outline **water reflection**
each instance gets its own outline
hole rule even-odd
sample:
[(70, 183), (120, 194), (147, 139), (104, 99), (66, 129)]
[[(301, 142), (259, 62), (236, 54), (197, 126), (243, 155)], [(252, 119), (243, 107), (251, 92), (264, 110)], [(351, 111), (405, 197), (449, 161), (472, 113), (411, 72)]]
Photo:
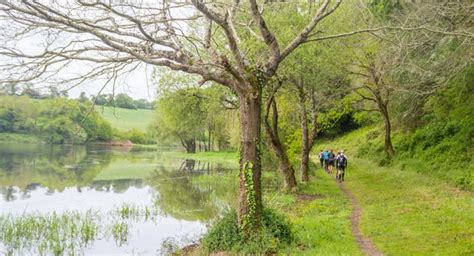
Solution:
[[(86, 244), (72, 243), (70, 250), (74, 253), (98, 254), (103, 253), (114, 254), (133, 253), (154, 254), (160, 250), (162, 242), (172, 237), (182, 242), (197, 239), (205, 230), (205, 224), (215, 217), (233, 201), (236, 189), (231, 189), (234, 184), (227, 183), (235, 177), (234, 167), (221, 163), (213, 163), (175, 158), (170, 155), (148, 150), (135, 150), (88, 146), (60, 146), (0, 144), (0, 222), (10, 218), (9, 223), (21, 223), (27, 217), (31, 224), (38, 220), (44, 220), (52, 226), (55, 215), (73, 214), (84, 217), (89, 212), (95, 212), (94, 219), (98, 224), (96, 232), (101, 233)], [(46, 237), (35, 240), (26, 232), (14, 228), (0, 235), (0, 254), (6, 253), (15, 246), (16, 254), (37, 254), (42, 250), (46, 250), (45, 254), (51, 254), (54, 248), (44, 247)], [(116, 209), (137, 209), (139, 218), (119, 218), (110, 212), (116, 212)], [(10, 232), (23, 240), (14, 243), (4, 236)], [(58, 231), (57, 237), (66, 236), (64, 231)], [(0, 225), (5, 228), (9, 225)]]
[(159, 195), (156, 200), (156, 204), (160, 206), (164, 213), (172, 216), (178, 219), (206, 221), (216, 216), (217, 210), (210, 197), (210, 191), (204, 190), (192, 184), (189, 173), (181, 168), (177, 171), (168, 171), (163, 168), (154, 172), (153, 172), (149, 179), (150, 181), (150, 185), (157, 191)]

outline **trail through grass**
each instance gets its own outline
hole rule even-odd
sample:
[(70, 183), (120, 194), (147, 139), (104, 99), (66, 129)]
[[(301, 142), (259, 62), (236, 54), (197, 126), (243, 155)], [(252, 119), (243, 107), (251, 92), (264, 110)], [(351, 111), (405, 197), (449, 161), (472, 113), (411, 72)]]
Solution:
[(347, 173), (346, 186), (353, 191), (363, 208), (363, 213), (361, 223), (363, 233), (371, 238), (380, 249), (388, 254), (399, 255), (474, 255), (474, 198), (471, 192), (462, 191), (438, 180), (417, 173), (397, 170), (392, 168), (381, 168), (370, 162), (359, 159), (352, 159), (352, 166)]
[(349, 152), (349, 166), (346, 172), (346, 185), (353, 193), (362, 207), (361, 228), (363, 234), (372, 240), (377, 248), (387, 255), (474, 255), (474, 199), (473, 192), (459, 190), (452, 184), (437, 177), (414, 171), (409, 168), (402, 170), (395, 165), (387, 167), (381, 167), (371, 161), (354, 157), (356, 151), (361, 139), (360, 135), (366, 131), (357, 131), (330, 143), (319, 144), (318, 148), (333, 148), (337, 150), (342, 148)]
[(283, 213), (287, 214), (294, 226), (294, 230), (297, 242), (279, 253), (294, 255), (363, 255), (358, 248), (351, 231), (351, 226), (349, 218), (351, 211), (351, 206), (349, 201), (337, 187), (334, 180), (320, 169), (318, 169), (316, 177), (313, 176), (309, 183), (300, 185), (298, 194), (294, 195), (281, 193), (273, 194), (267, 194), (265, 197), (268, 205), (273, 208), (278, 209)]

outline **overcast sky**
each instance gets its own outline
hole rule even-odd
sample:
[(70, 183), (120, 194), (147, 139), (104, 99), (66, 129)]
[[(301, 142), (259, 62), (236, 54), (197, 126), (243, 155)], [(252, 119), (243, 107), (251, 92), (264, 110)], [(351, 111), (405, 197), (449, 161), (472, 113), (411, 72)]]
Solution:
[[(48, 66), (48, 72), (55, 75), (44, 82), (34, 80), (29, 84), (38, 89), (43, 93), (48, 93), (50, 85), (56, 87), (59, 91), (68, 89), (68, 93), (71, 98), (77, 98), (84, 91), (88, 96), (98, 94), (101, 90), (100, 94), (119, 93), (126, 93), (135, 99), (144, 98), (148, 100), (153, 100), (156, 95), (156, 81), (152, 81), (153, 67), (145, 64), (140, 64), (140, 66), (132, 71), (126, 72), (125, 76), (121, 76), (115, 83), (115, 88), (110, 84), (101, 91), (102, 87), (110, 78), (110, 74), (96, 77), (92, 80), (86, 81), (79, 86), (73, 88), (69, 85), (63, 85), (59, 86), (56, 80), (67, 79), (74, 77), (81, 77), (82, 74), (86, 74), (92, 70), (96, 70), (96, 64), (84, 61), (74, 61), (66, 65), (62, 64), (56, 66), (52, 65)], [(18, 50), (26, 54), (36, 55), (44, 53), (46, 45), (51, 48), (63, 46), (68, 42), (76, 40), (81, 41), (92, 37), (91, 35), (70, 33), (65, 32), (60, 34), (50, 33), (43, 30), (38, 30), (24, 35), (18, 40), (1, 40), (1, 46)], [(0, 21), (0, 35), (15, 35), (18, 31), (18, 24), (14, 24), (5, 18)], [(0, 56), (0, 63), (15, 64), (23, 63), (19, 58), (8, 58), (4, 56)], [(191, 9), (184, 8), (182, 9), (173, 10), (173, 16), (179, 17), (183, 16), (190, 15)], [(186, 24), (183, 22), (177, 22), (181, 30), (186, 31)], [(155, 1), (145, 1), (143, 2), (155, 5)], [(61, 67), (61, 71), (56, 72), (56, 67)]]
[[(69, 98), (77, 98), (84, 91), (88, 96), (97, 94), (105, 84), (109, 77), (103, 76), (96, 77), (92, 80), (86, 81), (77, 87), (69, 89), (69, 85), (57, 85), (53, 80), (58, 79), (80, 77), (80, 74), (86, 74), (95, 68), (94, 64), (81, 61), (73, 61), (63, 68), (50, 79), (46, 82), (42, 83), (35, 80), (29, 84), (43, 93), (49, 93), (48, 87), (55, 86), (59, 91), (68, 89)], [(115, 88), (110, 84), (102, 90), (101, 94), (117, 93), (126, 93), (136, 99), (143, 98), (149, 100), (153, 100), (156, 95), (156, 81), (153, 81), (152, 76), (154, 70), (152, 66), (144, 64), (140, 64), (140, 66), (117, 79)], [(25, 53), (32, 54), (38, 54), (44, 52), (44, 42), (49, 40), (40, 34), (35, 35), (21, 39), (23, 40), (12, 42), (2, 42), (5, 46), (13, 43), (15, 48), (20, 50)], [(0, 56), (0, 63), (14, 64), (20, 59), (7, 58)], [(0, 22), (0, 26), (4, 26), (5, 22)], [(50, 71), (54, 74), (54, 65)]]
[[(151, 78), (153, 68), (149, 66), (147, 68), (144, 64), (141, 68), (130, 72), (127, 77), (119, 80), (115, 89), (115, 94), (122, 93), (126, 93), (134, 99), (138, 99), (143, 98), (149, 100), (153, 100), (156, 95), (156, 83)], [(100, 80), (99, 81), (91, 82), (72, 89), (69, 92), (69, 97), (74, 98), (78, 98), (81, 92), (86, 92), (87, 95), (96, 95), (102, 87), (104, 81)], [(112, 93), (113, 89), (112, 86), (107, 86), (102, 92), (102, 94), (107, 94)]]

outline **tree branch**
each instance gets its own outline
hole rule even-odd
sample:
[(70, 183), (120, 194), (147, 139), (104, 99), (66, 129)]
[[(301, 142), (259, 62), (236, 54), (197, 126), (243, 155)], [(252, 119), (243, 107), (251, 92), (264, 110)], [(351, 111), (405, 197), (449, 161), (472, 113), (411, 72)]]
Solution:
[(342, 1), (343, 0), (337, 0), (333, 7), (328, 10), (327, 9), (331, 0), (325, 0), (317, 11), (314, 17), (302, 31), (296, 36), (282, 52), (280, 61), (287, 57), (290, 53), (294, 51), (299, 45), (307, 41), (310, 34), (314, 29), (319, 22), (332, 13), (338, 8)]

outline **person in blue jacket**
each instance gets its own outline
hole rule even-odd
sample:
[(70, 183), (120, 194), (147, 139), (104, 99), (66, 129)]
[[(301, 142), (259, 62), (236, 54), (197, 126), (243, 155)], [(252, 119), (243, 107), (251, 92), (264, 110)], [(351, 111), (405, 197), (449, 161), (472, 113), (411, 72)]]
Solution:
[(324, 164), (324, 168), (327, 173), (328, 171), (329, 155), (330, 154), (328, 150), (326, 150), (328, 149), (324, 150), (323, 154)]

